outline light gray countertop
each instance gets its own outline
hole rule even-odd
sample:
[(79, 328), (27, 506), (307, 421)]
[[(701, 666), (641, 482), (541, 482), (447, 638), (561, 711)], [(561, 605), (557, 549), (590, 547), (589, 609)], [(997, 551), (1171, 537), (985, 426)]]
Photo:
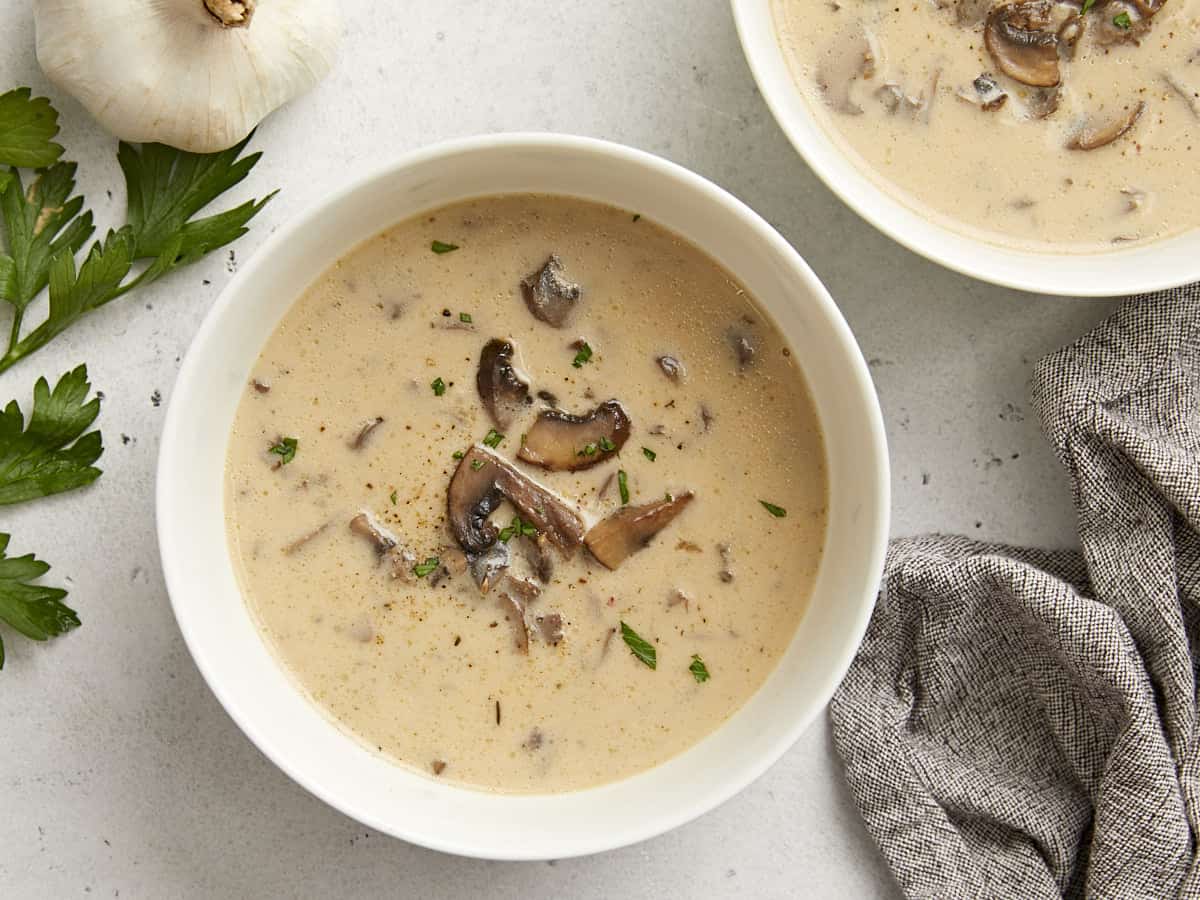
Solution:
[[(162, 419), (182, 353), (236, 263), (223, 252), (95, 314), (0, 379), (0, 399), (27, 402), (37, 375), (54, 377), (84, 360), (103, 393), (104, 476), (89, 489), (0, 512), (0, 530), (13, 532), (12, 553), (35, 552), (52, 564), (85, 625), (48, 646), (13, 637), (0, 686), (0, 876), (6, 897), (344, 896), (487, 897), (739, 896), (892, 897), (898, 893), (851, 803), (822, 718), (769, 773), (735, 799), (690, 825), (640, 845), (591, 858), (535, 864), (488, 863), (445, 856), (373, 833), (310, 796), (267, 761), (236, 728), (207, 689), (184, 648), (164, 591), (154, 533), (153, 473)], [(943, 529), (1006, 542), (1060, 546), (1075, 543), (1071, 499), (1026, 398), (1031, 365), (1044, 353), (1082, 333), (1114, 308), (1112, 302), (1045, 299), (986, 286), (939, 268), (892, 243), (843, 206), (810, 172), (779, 131), (751, 80), (726, 4), (507, 0), (428, 4), (347, 3), (346, 41), (338, 69), (314, 92), (267, 120), (253, 142), (265, 154), (238, 196), (282, 189), (236, 246), (236, 260), (250, 256), (269, 231), (363, 168), (442, 138), (501, 130), (562, 131), (613, 139), (663, 155), (723, 185), (779, 228), (825, 281), (860, 341), (879, 387), (892, 454), (895, 535)], [(25, 83), (52, 98), (63, 114), (63, 141), (102, 228), (120, 221), (123, 205), (114, 145), (72, 101), (46, 84), (34, 60), (31, 4), (0, 0), (7, 49), (0, 56), (0, 89)]]

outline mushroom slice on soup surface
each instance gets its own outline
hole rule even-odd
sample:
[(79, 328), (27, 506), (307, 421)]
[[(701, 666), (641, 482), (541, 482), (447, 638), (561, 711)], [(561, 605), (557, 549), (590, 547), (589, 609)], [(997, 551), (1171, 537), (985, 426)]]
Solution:
[(523, 407), (531, 403), (529, 383), (521, 377), (514, 363), (515, 347), (511, 342), (499, 339), (492, 339), (482, 348), (476, 378), (476, 384), (481, 400), (495, 424), (502, 429), (507, 428)]
[(614, 399), (609, 399), (584, 416), (577, 416), (558, 410), (547, 410), (540, 413), (535, 423), (524, 436), (518, 456), (521, 460), (555, 471), (573, 471), (591, 467), (620, 451), (630, 434), (631, 422), (621, 404)]
[(1121, 115), (1100, 126), (1094, 126), (1089, 123), (1072, 135), (1067, 144), (1068, 149), (1088, 151), (1107, 146), (1131, 130), (1141, 116), (1145, 108), (1145, 102), (1141, 101)]
[(689, 491), (676, 497), (653, 502), (645, 505), (624, 507), (597, 524), (586, 535), (585, 544), (596, 559), (609, 569), (615, 569), (630, 555), (642, 549), (661, 531), (674, 520), (693, 499), (693, 493)]
[(582, 287), (566, 278), (561, 259), (552, 253), (540, 269), (526, 277), (521, 283), (522, 294), (531, 313), (538, 319), (554, 327), (563, 327), (582, 296)]
[(471, 448), (460, 461), (447, 490), (448, 515), (451, 529), (460, 546), (468, 553), (482, 553), (497, 541), (499, 529), (487, 519), (505, 497), (552, 544), (566, 553), (582, 543), (585, 527), (582, 518), (553, 492), (534, 481), (498, 456), (477, 446)]
[(994, 8), (988, 15), (984, 34), (986, 47), (999, 69), (1014, 80), (1033, 87), (1052, 87), (1058, 85), (1061, 79), (1059, 64), (1059, 39), (1052, 27), (1053, 5), (1047, 0), (1023, 0), (1023, 2), (1006, 4)]

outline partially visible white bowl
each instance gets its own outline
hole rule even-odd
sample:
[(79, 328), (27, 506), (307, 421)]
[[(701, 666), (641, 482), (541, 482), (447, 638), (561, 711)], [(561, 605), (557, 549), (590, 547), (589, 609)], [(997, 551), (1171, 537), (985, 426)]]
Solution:
[(1086, 297), (1108, 297), (1172, 287), (1200, 280), (1200, 228), (1152, 244), (1092, 254), (1045, 252), (1011, 249), (960, 233), (944, 224), (925, 218), (881, 188), (831, 137), (814, 116), (808, 101), (798, 88), (778, 40), (769, 0), (730, 0), (745, 56), (762, 94), (782, 130), (805, 161), (835, 194), (876, 228), (914, 252), (963, 274), (1007, 287), (1039, 293)]
[[(556, 135), (500, 135), (456, 141), (414, 153), (357, 180), (278, 230), (231, 281), (204, 322), (184, 361), (168, 411), (160, 451), (157, 491), (158, 534), (166, 581), (181, 631), (202, 674), (231, 716), (267, 756), (312, 793), (373, 828), (438, 850), (496, 859), (558, 858), (605, 850), (657, 835), (713, 808), (758, 777), (789, 747), (826, 704), (858, 646), (870, 615), (881, 572), (888, 526), (889, 470), (880, 411), (868, 371), (852, 335), (829, 295), (797, 253), (753, 211), (703, 178), (654, 156), (609, 143)], [(479, 792), (446, 784), (387, 761), (335, 726), (303, 696), (262, 640), (239, 591), (227, 546), (223, 496), (225, 451), (235, 411), (260, 349), (291, 304), (318, 275), (347, 251), (396, 221), (468, 197), (509, 192), (539, 192), (577, 196), (636, 210), (694, 242), (736, 274), (786, 334), (807, 375), (824, 429), (831, 487), (826, 547), (812, 602), (788, 651), (763, 688), (719, 730), (682, 755), (640, 775), (599, 788), (559, 795), (525, 796)]]

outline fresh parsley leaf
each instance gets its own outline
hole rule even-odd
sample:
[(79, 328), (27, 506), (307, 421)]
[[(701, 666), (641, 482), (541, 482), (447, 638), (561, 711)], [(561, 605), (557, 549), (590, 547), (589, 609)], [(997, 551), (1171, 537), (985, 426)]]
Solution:
[(593, 355), (593, 351), (587, 342), (582, 342), (572, 363), (573, 367), (580, 368), (586, 363), (590, 361)]
[(414, 565), (413, 570), (414, 574), (419, 578), (424, 578), (438, 568), (440, 561), (438, 557), (429, 557), (424, 562)]
[(589, 442), (577, 452), (577, 456), (593, 456), (598, 452), (598, 448), (597, 444), (593, 442)]
[(1127, 11), (1123, 11), (1114, 16), (1112, 21), (1114, 25), (1122, 29), (1129, 29), (1132, 25), (1132, 21)]
[(642, 451), (646, 458), (652, 462), (656, 460), (656, 452), (646, 447), (642, 447)]
[(488, 433), (482, 441), (483, 444), (494, 449), (498, 447), (500, 443), (504, 440), (504, 435), (498, 432), (494, 429), (490, 429)]
[(779, 518), (786, 517), (787, 513), (785, 509), (781, 507), (764, 500), (759, 500), (760, 504), (773, 516)]
[(604, 452), (613, 452), (616, 448), (616, 444), (606, 436), (601, 436), (598, 443), (599, 449)]
[(452, 453), (452, 458), (457, 460), (461, 460), (464, 456), (464, 452), (460, 450), (457, 450)]
[(458, 245), (450, 243), (446, 243), (439, 240), (433, 240), (431, 244), (431, 250), (436, 254), (445, 254), (459, 249)]
[[(80, 214), (84, 202), (81, 196), (70, 197), (75, 185), (76, 164), (62, 161), (37, 174), (27, 190), (15, 168), (10, 172), (10, 187), (0, 198), (0, 214), (3, 218), (8, 240), (9, 256), (0, 256), (0, 268), (7, 270), (7, 277), (0, 277), (0, 297), (15, 307), (15, 315), (22, 316), (26, 307), (47, 284), (51, 262), (60, 251), (76, 253), (94, 230), (90, 210)], [(20, 330), (19, 320), (14, 329)]]
[(630, 499), (630, 494), (628, 486), (627, 475), (624, 470), (618, 470), (617, 477), (620, 496), (622, 505), (628, 504)]
[(398, 501), (398, 495), (396, 490), (393, 490), (389, 496), (390, 501), (392, 505), (396, 505)]
[(40, 168), (53, 165), (63, 153), (63, 147), (51, 140), (58, 132), (58, 113), (45, 97), (33, 98), (29, 87), (20, 87), (0, 95), (0, 164), (17, 167)]
[(66, 491), (89, 484), (102, 473), (92, 465), (103, 451), (100, 431), (85, 432), (99, 414), (99, 398), (87, 399), (90, 389), (86, 367), (82, 365), (62, 376), (52, 390), (45, 378), (39, 378), (34, 389), (33, 403), (27, 425), (17, 402), (13, 400), (0, 413), (0, 505), (12, 504)]
[(473, 320), (472, 315), (461, 311), (459, 315), (460, 321), (465, 324), (472, 324)]
[(697, 683), (703, 683), (710, 679), (710, 674), (706, 666), (701, 657), (697, 654), (693, 654), (691, 658), (692, 660), (689, 670)]
[(1078, 16), (1081, 18), (1086, 15), (1095, 3), (1097, 0), (1084, 0)]
[(431, 384), (434, 395), (439, 397), (444, 395), (446, 391), (446, 385), (442, 378), (439, 375)]
[(160, 261), (154, 279), (178, 266), (190, 263), (238, 238), (247, 231), (246, 225), (274, 195), (275, 191), (260, 200), (249, 200), (232, 209), (200, 219), (192, 218), (221, 194), (241, 182), (262, 156), (259, 152), (238, 159), (251, 136), (226, 150), (209, 154), (190, 153), (158, 144), (143, 144), (139, 150), (124, 141), (119, 146), (118, 161), (125, 178), (127, 193), (127, 223), (132, 231), (138, 259), (154, 258)]
[[(22, 634), (34, 640), (44, 641), (79, 626), (80, 622), (74, 610), (60, 602), (68, 594), (64, 589), (32, 583), (49, 571), (49, 565), (37, 559), (31, 554), (20, 557), (6, 557), (6, 551), (10, 538), (10, 534), (0, 533), (0, 619)], [(0, 670), (4, 663), (4, 646), (0, 640)]]
[(473, 471), (477, 471), (483, 468), (486, 463), (482, 460), (476, 459), (471, 462), (471, 467)]
[(294, 460), (298, 447), (298, 440), (293, 437), (281, 437), (276, 443), (269, 448), (268, 452), (278, 455), (280, 459), (279, 465), (285, 465)]
[(506, 526), (499, 531), (498, 536), (499, 540), (503, 543), (507, 543), (517, 533), (513, 526)]
[(652, 670), (656, 669), (656, 648), (640, 636), (622, 620), (620, 624), (622, 638), (633, 654), (637, 658)]

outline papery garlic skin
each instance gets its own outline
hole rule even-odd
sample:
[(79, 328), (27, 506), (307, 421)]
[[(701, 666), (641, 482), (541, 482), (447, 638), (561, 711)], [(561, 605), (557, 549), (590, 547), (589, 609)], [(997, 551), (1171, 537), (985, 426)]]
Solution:
[[(197, 153), (224, 150), (240, 141), (271, 111), (314, 86), (331, 69), (341, 37), (341, 23), (334, 0), (245, 0), (239, 3), (207, 3), (203, 0), (35, 0), (36, 57), (50, 81), (76, 98), (111, 134), (130, 142), (158, 142)], [(224, 5), (242, 8), (245, 14), (242, 24), (224, 25), (210, 7), (220, 11)]]

